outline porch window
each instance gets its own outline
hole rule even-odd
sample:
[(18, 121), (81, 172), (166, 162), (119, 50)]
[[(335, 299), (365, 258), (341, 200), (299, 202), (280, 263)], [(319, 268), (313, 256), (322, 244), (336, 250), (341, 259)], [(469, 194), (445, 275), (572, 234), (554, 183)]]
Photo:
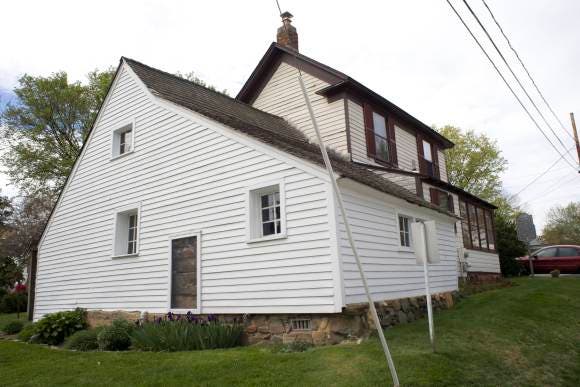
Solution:
[(492, 210), (481, 207), (470, 202), (460, 200), (459, 205), (460, 211), (463, 240), (465, 248), (478, 250), (491, 251), (496, 251), (495, 240), (495, 232), (493, 222), (493, 214)]

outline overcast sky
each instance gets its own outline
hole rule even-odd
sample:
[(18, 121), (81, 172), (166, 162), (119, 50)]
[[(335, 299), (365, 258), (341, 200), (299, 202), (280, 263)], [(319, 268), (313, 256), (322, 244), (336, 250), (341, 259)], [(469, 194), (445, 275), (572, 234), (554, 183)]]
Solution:
[[(298, 30), (301, 52), (350, 75), (429, 125), (451, 124), (484, 133), (497, 140), (510, 166), (503, 178), (507, 189), (515, 193), (559, 157), (523, 111), (444, 0), (368, 1), (298, 1), (280, 0), (281, 6), (295, 15), (294, 24)], [(235, 95), (272, 41), (280, 21), (274, 0), (248, 1), (102, 1), (89, 3), (81, 1), (19, 1), (3, 2), (0, 19), (4, 39), (0, 56), (0, 105), (10, 99), (9, 92), (23, 73), (46, 75), (59, 70), (67, 71), (72, 79), (82, 80), (91, 69), (115, 66), (123, 55), (167, 71), (193, 72), (208, 82)], [(501, 1), (488, 0), (489, 5), (561, 120), (569, 130), (569, 111), (575, 111), (580, 121), (580, 29), (578, 21), (580, 2), (572, 0)], [(542, 228), (547, 208), (580, 199), (580, 175), (562, 160), (544, 177), (519, 196), (534, 217), (538, 228)], [(510, 53), (480, 0), (469, 0), (505, 53)], [(573, 142), (544, 108), (544, 114), (566, 147), (573, 147)], [(2, 186), (4, 192), (14, 193), (4, 176)], [(454, 0), (462, 15), (469, 19), (468, 11)], [(578, 163), (573, 150), (567, 159)], [(546, 128), (556, 146), (561, 146)]]

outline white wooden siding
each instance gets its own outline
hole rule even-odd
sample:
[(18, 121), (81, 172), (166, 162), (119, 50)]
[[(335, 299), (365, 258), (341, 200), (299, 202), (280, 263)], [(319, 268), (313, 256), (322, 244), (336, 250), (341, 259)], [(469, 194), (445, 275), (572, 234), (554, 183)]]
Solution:
[[(254, 102), (253, 106), (269, 113), (283, 117), (300, 130), (312, 141), (316, 143), (316, 137), (297, 77), (299, 71), (293, 66), (282, 61), (279, 66)], [(329, 104), (327, 98), (315, 93), (323, 88), (329, 86), (329, 84), (305, 72), (302, 72), (305, 85), (307, 89), (312, 106), (315, 113), (321, 134), (326, 146), (344, 154), (348, 154), (344, 103), (343, 98)]]
[(397, 151), (397, 159), (399, 168), (411, 171), (413, 170), (418, 171), (419, 166), (418, 161), (418, 156), (416, 138), (414, 135), (403, 129), (395, 125), (395, 135)]
[(438, 150), (438, 156), (440, 172), (440, 179), (443, 181), (448, 182), (448, 178), (446, 166), (445, 157), (445, 153), (439, 149)]
[[(417, 264), (415, 254), (400, 247), (397, 213), (403, 214), (427, 220), (435, 218), (440, 239), (439, 247), (441, 256), (441, 262), (430, 266), (430, 285), (433, 292), (451, 291), (457, 289), (457, 249), (453, 226), (454, 220), (437, 214), (432, 211), (403, 203), (395, 203), (390, 196), (379, 193), (368, 195), (355, 183), (341, 180), (341, 187), (351, 226), (369, 283), (373, 299), (380, 300), (416, 296), (424, 294), (423, 266)], [(339, 218), (339, 243), (342, 261), (345, 298), (347, 304), (365, 302), (366, 297), (341, 218)]]
[(478, 272), (501, 273), (499, 261), (499, 257), (496, 253), (492, 253), (475, 250), (467, 249), (468, 255), (466, 260), (469, 265), (469, 272)]
[[(320, 177), (259, 149), (265, 148), (246, 146), (209, 125), (203, 124), (167, 109), (150, 98), (128, 69), (123, 68), (75, 173), (64, 193), (39, 248), (35, 319), (46, 313), (78, 307), (89, 309), (167, 311), (169, 292), (168, 288), (169, 236), (201, 231), (201, 313), (336, 312), (333, 268), (329, 227), (327, 183)], [(280, 240), (246, 244), (247, 189), (264, 179), (285, 181), (288, 238)], [(141, 207), (139, 257), (112, 259), (114, 213), (116, 208), (137, 202)], [(111, 161), (111, 132), (129, 118), (136, 118), (134, 153)]]

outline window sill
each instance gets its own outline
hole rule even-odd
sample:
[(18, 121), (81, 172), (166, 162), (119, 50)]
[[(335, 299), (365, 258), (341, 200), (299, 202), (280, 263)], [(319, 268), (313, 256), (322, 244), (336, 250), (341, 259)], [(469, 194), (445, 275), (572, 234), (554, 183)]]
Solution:
[(282, 234), (277, 234), (264, 237), (255, 238), (247, 239), (245, 243), (249, 244), (274, 240), (285, 239), (286, 239), (288, 234), (284, 233), (280, 233)]
[(131, 150), (131, 151), (111, 157), (111, 161), (112, 161), (123, 158), (134, 153), (134, 150)]
[(413, 248), (404, 246), (399, 246), (398, 249), (399, 253), (400, 252), (415, 253), (414, 252)]
[(139, 255), (139, 253), (135, 253), (133, 254), (115, 255), (112, 256), (112, 259), (118, 259), (129, 258), (138, 257)]

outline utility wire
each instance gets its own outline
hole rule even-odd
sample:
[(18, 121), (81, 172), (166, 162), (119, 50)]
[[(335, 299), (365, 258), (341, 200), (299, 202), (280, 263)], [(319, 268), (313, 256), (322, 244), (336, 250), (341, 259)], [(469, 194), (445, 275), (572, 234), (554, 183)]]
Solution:
[[(573, 183), (576, 178), (575, 174), (571, 179), (563, 179), (560, 177), (561, 180), (556, 184), (552, 186), (549, 187), (538, 195), (520, 204), (523, 204), (534, 202), (538, 200), (546, 197), (546, 195), (551, 195), (552, 193), (557, 191), (558, 189), (563, 188), (562, 186), (569, 183)], [(580, 182), (580, 179), (575, 182)]]
[(532, 83), (534, 87), (554, 117), (558, 122), (565, 133), (574, 141), (574, 138), (570, 131), (566, 129), (562, 122), (556, 114), (551, 106), (540, 90), (531, 74), (530, 73), (517, 52), (511, 43), (510, 39), (509, 39), (485, 0), (482, 0), (490, 15), (508, 44), (511, 50), (515, 55), (521, 65), (525, 71)]
[[(519, 191), (512, 195), (513, 198), (522, 192), (538, 180), (551, 170), (558, 162), (563, 159), (563, 155), (559, 158), (545, 170), (539, 175), (537, 176), (531, 181), (521, 189)], [(567, 154), (575, 147), (570, 147), (566, 153)]]
[(503, 54), (496, 44), (494, 40), (489, 33), (486, 28), (482, 23), (477, 15), (473, 10), (466, 0), (462, 0), (463, 2), (484, 32), (489, 40), (516, 81), (527, 97), (528, 99), (549, 129), (556, 138), (565, 151), (566, 146), (561, 140), (559, 136), (555, 132), (545, 117), (529, 94), (517, 75), (515, 73), (510, 65), (507, 61)]
[(456, 15), (487, 58), (503, 81), (513, 95), (532, 121), (536, 127), (543, 135), (550, 144), (559, 155), (575, 170), (577, 170), (575, 166), (568, 161), (560, 151), (553, 143), (543, 130), (515, 92), (495, 63), (488, 54), (480, 43), (464, 20), (453, 5), (451, 4), (450, 0), (446, 0), (446, 1)]

